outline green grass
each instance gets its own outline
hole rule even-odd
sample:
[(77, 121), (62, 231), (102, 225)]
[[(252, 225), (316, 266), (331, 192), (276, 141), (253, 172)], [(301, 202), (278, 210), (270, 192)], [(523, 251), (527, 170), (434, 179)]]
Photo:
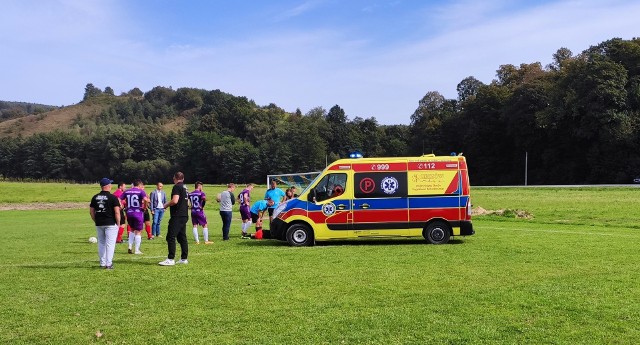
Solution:
[(535, 224), (565, 224), (595, 226), (621, 226), (640, 229), (640, 224), (637, 224), (638, 214), (638, 205), (640, 205), (640, 189), (633, 187), (595, 187), (573, 188), (484, 188), (472, 188), (472, 203), (474, 207), (480, 206), (486, 209), (496, 210), (501, 209), (515, 209), (526, 210), (533, 214)]
[[(96, 246), (85, 240), (95, 234), (87, 210), (35, 211), (0, 211), (0, 227), (5, 241), (0, 256), (0, 344), (74, 344), (78, 343), (139, 344), (489, 344), (634, 344), (640, 342), (640, 288), (637, 271), (639, 233), (632, 221), (634, 205), (638, 205), (636, 189), (522, 189), (478, 188), (473, 190), (474, 205), (490, 209), (527, 209), (536, 217), (530, 221), (490, 216), (474, 218), (475, 235), (436, 247), (417, 240), (325, 242), (309, 248), (292, 248), (275, 241), (239, 240), (239, 221), (234, 220), (232, 241), (221, 242), (220, 219), (215, 209), (207, 211), (214, 245), (190, 245), (189, 266), (161, 267), (156, 264), (166, 256), (166, 244), (163, 240), (143, 241), (143, 256), (126, 255), (126, 245), (117, 245), (114, 272), (97, 269)], [(95, 187), (83, 196), (88, 201)], [(166, 219), (162, 231), (166, 234)]]
[[(29, 203), (54, 202), (87, 202), (87, 205), (93, 195), (99, 192), (101, 187), (97, 184), (45, 183), (39, 182), (21, 183), (0, 181), (0, 204)], [(204, 185), (203, 190), (215, 200), (215, 195), (220, 192), (226, 190), (226, 186), (218, 185)], [(256, 186), (254, 189), (254, 198), (263, 196), (266, 190), (266, 186)], [(145, 189), (149, 195), (155, 188), (154, 184), (145, 185)], [(173, 184), (166, 184), (164, 188), (167, 193), (170, 193)], [(235, 192), (236, 196), (246, 185), (238, 185)], [(193, 190), (193, 184), (189, 183), (188, 186), (189, 190)], [(112, 188), (112, 193), (116, 188), (115, 183)]]

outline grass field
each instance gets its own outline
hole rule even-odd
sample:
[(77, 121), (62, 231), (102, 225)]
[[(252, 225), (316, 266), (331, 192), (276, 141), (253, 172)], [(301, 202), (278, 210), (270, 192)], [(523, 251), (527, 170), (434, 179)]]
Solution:
[[(239, 238), (240, 221), (234, 220), (231, 241), (221, 242), (220, 219), (215, 208), (207, 211), (214, 245), (190, 246), (189, 266), (161, 267), (156, 264), (167, 256), (165, 240), (143, 241), (141, 256), (126, 255), (126, 245), (117, 245), (114, 271), (98, 269), (96, 245), (86, 242), (95, 232), (86, 209), (72, 210), (0, 211), (0, 229), (5, 240), (0, 255), (0, 344), (68, 344), (91, 343), (120, 344), (420, 344), (635, 344), (640, 342), (640, 287), (636, 265), (640, 258), (636, 245), (640, 240), (636, 212), (640, 197), (636, 188), (475, 188), (472, 192), (474, 205), (489, 209), (525, 209), (535, 216), (530, 220), (493, 216), (474, 217), (475, 235), (436, 247), (421, 240), (380, 240), (318, 243), (314, 248), (291, 248), (280, 242), (243, 240)], [(40, 186), (37, 201), (88, 202), (98, 186), (69, 185), (66, 193), (53, 186)], [(0, 204), (8, 202), (5, 194), (23, 190), (26, 186), (0, 182)], [(205, 186), (205, 193), (215, 194), (221, 186)], [(32, 201), (26, 195), (22, 202)]]

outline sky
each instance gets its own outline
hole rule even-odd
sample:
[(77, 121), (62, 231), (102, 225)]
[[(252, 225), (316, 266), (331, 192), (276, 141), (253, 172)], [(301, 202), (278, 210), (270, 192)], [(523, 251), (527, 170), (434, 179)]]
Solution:
[(487, 0), (483, 1), (381, 0), (285, 0), (281, 1), (163, 0), (0, 0), (0, 100), (27, 102), (61, 106), (80, 102), (88, 82), (99, 88), (111, 87), (117, 95), (137, 87), (146, 92), (156, 86), (196, 88), (221, 91), (251, 99), (261, 106), (273, 103), (291, 113), (300, 108), (303, 114), (316, 107), (330, 108), (338, 104), (350, 119), (375, 117), (379, 124), (408, 124), (422, 96), (435, 90), (448, 98), (457, 98), (456, 85), (470, 75), (487, 84), (493, 80), (500, 65), (540, 62), (543, 66), (552, 62), (552, 55), (563, 46), (575, 54), (611, 38), (631, 39), (639, 36), (640, 0), (533, 1)]

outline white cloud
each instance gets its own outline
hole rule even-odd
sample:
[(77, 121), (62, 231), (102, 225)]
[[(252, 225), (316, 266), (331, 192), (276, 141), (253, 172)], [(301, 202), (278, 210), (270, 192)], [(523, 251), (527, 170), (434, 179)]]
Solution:
[(294, 7), (284, 11), (276, 17), (276, 21), (280, 21), (299, 16), (312, 10), (316, 8), (321, 5), (325, 1), (319, 0), (308, 0)]

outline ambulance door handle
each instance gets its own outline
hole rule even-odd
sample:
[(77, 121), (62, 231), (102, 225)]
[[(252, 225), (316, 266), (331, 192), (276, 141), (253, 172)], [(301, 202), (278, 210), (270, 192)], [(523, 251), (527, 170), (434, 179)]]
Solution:
[(367, 203), (363, 204), (360, 206), (364, 209), (368, 209), (370, 207), (369, 204), (365, 204)]
[(341, 204), (337, 206), (337, 209), (342, 210), (343, 210), (347, 207), (345, 206), (347, 205)]

